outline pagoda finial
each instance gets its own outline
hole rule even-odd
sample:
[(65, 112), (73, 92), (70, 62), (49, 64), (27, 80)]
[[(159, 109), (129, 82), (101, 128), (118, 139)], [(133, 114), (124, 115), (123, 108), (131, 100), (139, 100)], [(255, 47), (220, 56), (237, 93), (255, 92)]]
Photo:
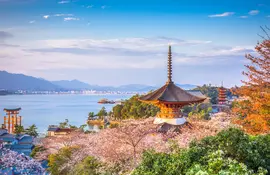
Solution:
[(167, 83), (172, 83), (172, 56), (171, 49), (171, 45), (169, 44), (168, 59), (168, 79)]

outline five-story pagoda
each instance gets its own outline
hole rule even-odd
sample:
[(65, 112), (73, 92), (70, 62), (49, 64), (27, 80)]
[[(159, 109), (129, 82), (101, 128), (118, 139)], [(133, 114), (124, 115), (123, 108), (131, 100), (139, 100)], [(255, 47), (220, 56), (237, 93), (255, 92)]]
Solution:
[(141, 97), (140, 100), (147, 103), (150, 103), (160, 108), (160, 112), (157, 115), (154, 122), (156, 124), (161, 124), (166, 123), (172, 125), (180, 125), (185, 124), (186, 120), (181, 113), (180, 109), (184, 106), (186, 105), (203, 102), (206, 98), (202, 97), (196, 96), (186, 91), (175, 85), (173, 81), (172, 80), (172, 58), (171, 47), (169, 44), (168, 61), (168, 79), (165, 85), (158, 89), (146, 95)]

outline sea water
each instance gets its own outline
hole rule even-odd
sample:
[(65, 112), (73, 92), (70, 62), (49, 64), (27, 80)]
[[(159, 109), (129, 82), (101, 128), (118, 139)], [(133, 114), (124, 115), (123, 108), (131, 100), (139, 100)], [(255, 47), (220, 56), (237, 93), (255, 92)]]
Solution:
[(115, 104), (100, 104), (96, 103), (101, 99), (106, 98), (109, 100), (114, 100), (129, 99), (132, 95), (102, 95), (67, 94), (62, 95), (14, 95), (0, 96), (0, 124), (4, 124), (4, 116), (6, 115), (3, 109), (6, 108), (14, 108), (21, 107), (20, 115), (22, 116), (22, 125), (26, 128), (34, 123), (37, 127), (39, 133), (46, 133), (49, 125), (57, 125), (61, 122), (65, 121), (65, 119), (68, 119), (70, 124), (78, 127), (83, 124), (86, 124), (88, 113), (91, 112), (97, 113), (104, 105), (107, 111), (111, 111)]

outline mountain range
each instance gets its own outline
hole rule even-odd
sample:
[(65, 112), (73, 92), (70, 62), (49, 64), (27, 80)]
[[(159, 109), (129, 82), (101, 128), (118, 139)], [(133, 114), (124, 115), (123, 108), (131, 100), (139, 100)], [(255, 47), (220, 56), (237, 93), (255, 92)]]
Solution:
[[(108, 91), (114, 91), (129, 92), (133, 91), (140, 92), (147, 92), (151, 90), (157, 89), (158, 87), (146, 85), (138, 84), (132, 84), (124, 85), (116, 87), (112, 86), (107, 86), (91, 85), (87, 83), (82, 82), (78, 80), (71, 80), (49, 81), (41, 78), (37, 78), (32, 76), (28, 76), (23, 74), (15, 74), (9, 73), (5, 71), (0, 71), (0, 89), (11, 90), (27, 90), (34, 91), (32, 90), (41, 91), (49, 91), (72, 90), (85, 90)], [(192, 89), (198, 86), (195, 85), (187, 84), (176, 84), (180, 87), (184, 89)]]

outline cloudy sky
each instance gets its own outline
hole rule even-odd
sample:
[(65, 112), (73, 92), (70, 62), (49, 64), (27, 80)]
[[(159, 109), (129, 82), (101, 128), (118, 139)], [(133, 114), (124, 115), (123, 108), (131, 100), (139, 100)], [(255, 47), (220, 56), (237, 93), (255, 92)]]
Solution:
[(166, 81), (166, 69), (168, 42), (172, 44), (173, 58), (173, 78), (175, 82), (183, 84), (193, 84), (200, 85), (206, 83), (220, 85), (222, 80), (226, 86), (240, 85), (245, 62), (244, 54), (249, 53), (254, 53), (254, 47), (261, 38), (257, 35), (261, 33), (260, 26), (269, 25), (270, 21), (270, 0), (264, 0), (141, 0), (27, 0), (0, 0), (0, 70), (5, 70), (14, 73), (20, 73), (52, 80), (68, 80), (77, 79), (91, 84), (108, 85), (139, 84), (160, 85)]

